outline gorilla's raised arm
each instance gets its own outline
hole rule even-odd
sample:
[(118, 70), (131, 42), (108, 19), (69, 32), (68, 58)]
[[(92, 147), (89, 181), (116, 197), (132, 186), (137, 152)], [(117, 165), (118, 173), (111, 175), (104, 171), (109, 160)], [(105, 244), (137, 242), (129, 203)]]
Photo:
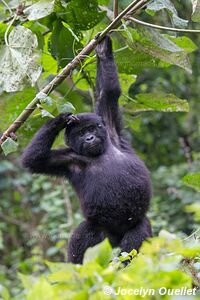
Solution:
[(117, 71), (113, 56), (112, 47), (112, 42), (109, 36), (106, 36), (102, 42), (96, 47), (97, 61), (97, 67), (96, 90), (96, 107), (95, 112), (102, 117), (105, 123), (109, 130), (111, 137), (115, 139), (116, 134), (119, 135), (121, 130), (121, 116), (119, 110), (118, 101), (121, 91), (118, 78)]

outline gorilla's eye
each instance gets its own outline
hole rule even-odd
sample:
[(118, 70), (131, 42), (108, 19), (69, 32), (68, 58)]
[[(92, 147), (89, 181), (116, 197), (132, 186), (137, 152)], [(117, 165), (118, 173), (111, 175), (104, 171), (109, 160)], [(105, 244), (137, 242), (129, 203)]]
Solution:
[(98, 128), (102, 128), (102, 125), (100, 124), (98, 124)]

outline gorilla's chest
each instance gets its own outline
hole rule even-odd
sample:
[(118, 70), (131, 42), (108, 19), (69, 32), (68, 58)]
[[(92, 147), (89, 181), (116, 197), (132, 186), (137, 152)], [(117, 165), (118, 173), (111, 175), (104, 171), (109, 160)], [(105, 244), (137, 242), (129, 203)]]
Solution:
[(103, 155), (98, 159), (94, 160), (94, 161), (87, 169), (88, 174), (92, 174), (93, 176), (97, 175), (98, 176), (102, 174), (109, 176), (109, 174), (114, 175), (114, 168), (115, 170), (115, 174), (120, 172), (119, 166), (122, 166), (124, 163), (124, 168), (126, 164), (130, 159), (130, 157), (125, 155), (124, 153), (117, 149), (118, 148), (113, 147), (112, 150), (107, 153)]
[(133, 193), (135, 186), (137, 175), (137, 168), (135, 165), (134, 157), (130, 154), (124, 153), (115, 148), (108, 153), (104, 155), (97, 159), (82, 172), (80, 172), (80, 175), (74, 186), (78, 194), (81, 201), (87, 202), (93, 201), (101, 203), (110, 199), (119, 199), (124, 197), (129, 198)]

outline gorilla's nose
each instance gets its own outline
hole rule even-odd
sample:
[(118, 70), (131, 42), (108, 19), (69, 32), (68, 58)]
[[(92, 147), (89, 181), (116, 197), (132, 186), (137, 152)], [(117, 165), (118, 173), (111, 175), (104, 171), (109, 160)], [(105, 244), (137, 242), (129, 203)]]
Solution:
[(94, 141), (95, 140), (95, 136), (93, 135), (88, 135), (86, 138), (86, 142), (90, 143)]

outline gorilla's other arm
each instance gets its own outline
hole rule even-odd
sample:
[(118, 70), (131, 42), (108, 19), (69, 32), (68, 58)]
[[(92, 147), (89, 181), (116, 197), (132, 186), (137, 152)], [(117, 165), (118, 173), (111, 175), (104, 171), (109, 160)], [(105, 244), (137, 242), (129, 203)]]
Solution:
[(69, 122), (72, 114), (62, 114), (57, 117), (49, 121), (40, 129), (31, 142), (25, 150), (22, 157), (22, 164), (33, 173), (39, 173), (53, 175), (64, 176), (70, 175), (70, 167), (75, 164), (80, 166), (87, 162), (83, 158), (76, 154), (72, 149), (68, 149), (64, 148), (63, 149), (51, 150), (53, 144), (55, 139), (59, 132), (67, 126), (67, 122)]

